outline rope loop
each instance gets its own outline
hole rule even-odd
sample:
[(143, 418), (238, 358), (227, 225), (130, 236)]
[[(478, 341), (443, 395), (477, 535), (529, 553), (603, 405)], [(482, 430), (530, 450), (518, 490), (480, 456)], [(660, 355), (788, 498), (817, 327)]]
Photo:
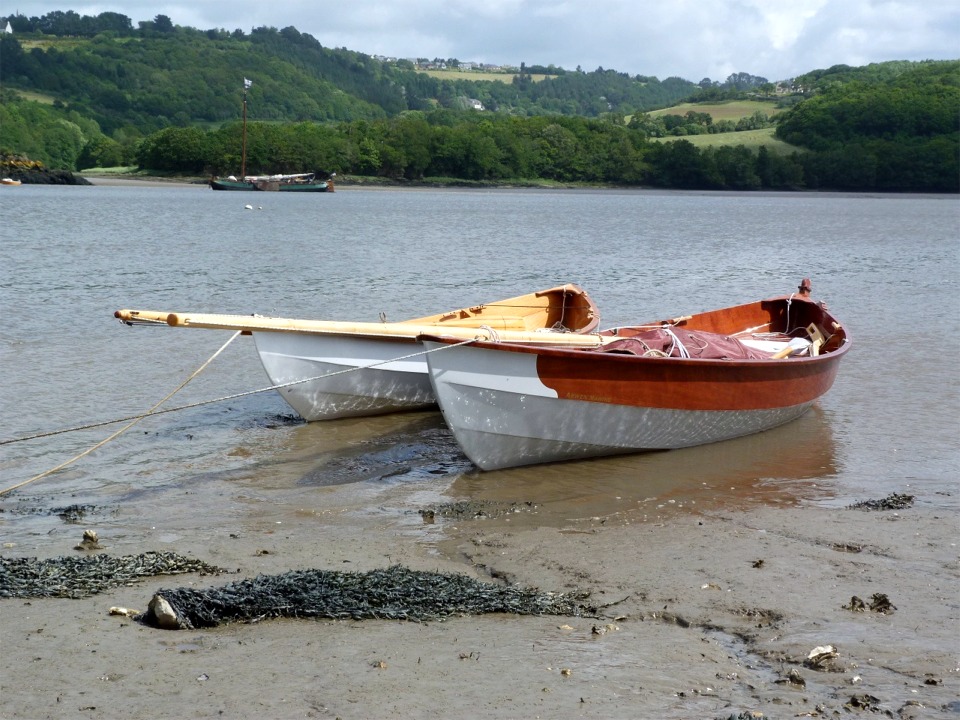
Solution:
[[(489, 342), (500, 343), (501, 339), (498, 333), (495, 329), (488, 325), (482, 325), (479, 329), (487, 332), (489, 336)], [(483, 339), (478, 336), (477, 339)]]

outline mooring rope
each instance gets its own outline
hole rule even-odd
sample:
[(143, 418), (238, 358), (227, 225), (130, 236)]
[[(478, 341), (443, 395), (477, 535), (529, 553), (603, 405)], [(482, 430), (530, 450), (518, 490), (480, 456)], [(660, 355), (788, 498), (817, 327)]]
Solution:
[(320, 375), (202, 401), (165, 409), (157, 408), (178, 392), (204, 369), (242, 332), (238, 331), (210, 358), (179, 386), (146, 412), (142, 414), (47, 432), (26, 437), (9, 439), (0, 441), (0, 445), (32, 440), (129, 421), (129, 424), (82, 453), (55, 467), (29, 479), (0, 491), (1, 496), (60, 470), (87, 455), (120, 435), (144, 418), (170, 413), (237, 399), (348, 373), (371, 368), (473, 343), (476, 339), (469, 339), (429, 350), (424, 350), (367, 365), (348, 368)]
[(81, 453), (49, 470), (0, 491), (0, 496), (54, 473), (68, 466), (111, 441), (125, 432), (142, 420), (152, 414), (156, 414), (158, 408), (182, 389), (197, 376), (242, 333), (236, 332), (209, 358), (177, 387), (146, 412), (134, 417), (130, 423), (96, 444)]

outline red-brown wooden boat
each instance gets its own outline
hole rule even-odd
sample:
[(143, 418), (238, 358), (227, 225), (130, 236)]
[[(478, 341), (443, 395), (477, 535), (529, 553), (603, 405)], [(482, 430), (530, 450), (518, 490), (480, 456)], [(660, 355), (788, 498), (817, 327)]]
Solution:
[(693, 446), (763, 431), (798, 418), (835, 383), (840, 361), (850, 347), (850, 336), (824, 305), (809, 298), (810, 283), (806, 278), (794, 294), (638, 326), (614, 328), (600, 332), (603, 342), (598, 348), (560, 348), (423, 335), (431, 382), (445, 420), (470, 461), (485, 470), (579, 458)]

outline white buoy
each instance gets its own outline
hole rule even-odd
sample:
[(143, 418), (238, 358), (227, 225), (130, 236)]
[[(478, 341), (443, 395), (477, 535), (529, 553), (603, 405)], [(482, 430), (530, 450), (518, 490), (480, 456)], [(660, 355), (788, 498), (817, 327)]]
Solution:
[(253, 209), (253, 206), (249, 204), (247, 204), (246, 206), (245, 204), (245, 209), (249, 209), (247, 210)]

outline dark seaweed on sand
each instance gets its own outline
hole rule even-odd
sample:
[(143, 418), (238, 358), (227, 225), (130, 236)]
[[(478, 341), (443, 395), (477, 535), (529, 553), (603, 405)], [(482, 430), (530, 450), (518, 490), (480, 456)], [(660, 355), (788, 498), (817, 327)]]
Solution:
[(227, 571), (196, 559), (188, 558), (173, 552), (148, 552), (143, 554), (123, 556), (98, 555), (41, 559), (33, 558), (0, 558), (0, 598), (85, 598), (115, 587), (132, 584), (142, 578), (163, 575), (190, 573), (217, 574)]
[[(278, 575), (263, 575), (208, 589), (183, 588), (160, 590), (156, 594), (167, 601), (176, 614), (178, 624), (183, 628), (210, 627), (233, 621), (250, 622), (268, 618), (391, 619), (421, 621), (442, 619), (450, 616), (495, 613), (580, 616), (596, 611), (583, 603), (586, 594), (542, 592), (534, 589), (488, 583), (461, 574), (417, 571), (396, 565), (367, 572), (324, 571), (316, 569), (293, 571)], [(149, 611), (138, 619), (147, 624), (157, 624)]]
[(882, 499), (862, 501), (849, 506), (850, 509), (871, 510), (876, 511), (905, 509), (913, 505), (914, 499), (913, 495), (893, 493)]

